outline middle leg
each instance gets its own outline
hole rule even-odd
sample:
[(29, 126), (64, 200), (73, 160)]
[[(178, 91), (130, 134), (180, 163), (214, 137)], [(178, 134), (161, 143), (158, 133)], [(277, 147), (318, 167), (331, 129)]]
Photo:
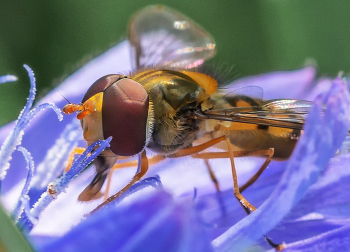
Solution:
[[(267, 156), (266, 160), (256, 173), (243, 185), (239, 187), (239, 189), (241, 193), (245, 190), (256, 181), (267, 167), (269, 163), (270, 163), (274, 153), (274, 150), (275, 149), (271, 148), (266, 150), (248, 151), (233, 151), (233, 156), (236, 157), (240, 157), (261, 156)], [(229, 158), (229, 152), (209, 152), (205, 153), (200, 153), (192, 155), (191, 157), (201, 159), (207, 160), (210, 159), (225, 158)]]

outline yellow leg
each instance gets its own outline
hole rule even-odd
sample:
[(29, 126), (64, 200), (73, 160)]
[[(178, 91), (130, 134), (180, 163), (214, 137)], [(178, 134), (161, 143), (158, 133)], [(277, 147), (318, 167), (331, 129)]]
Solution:
[[(187, 156), (191, 156), (195, 158), (207, 159), (216, 158), (230, 158), (231, 164), (232, 175), (234, 187), (234, 194), (239, 201), (243, 206), (251, 211), (255, 211), (256, 209), (241, 193), (241, 189), (244, 190), (245, 189), (257, 180), (257, 179), (270, 162), (273, 155), (273, 149), (258, 151), (243, 151), (233, 152), (229, 140), (224, 136), (217, 138), (196, 146), (181, 150), (175, 153), (167, 155), (156, 155), (149, 159), (149, 162), (147, 162), (147, 171), (149, 165), (153, 165), (162, 161), (166, 158), (175, 158)], [(264, 164), (259, 170), (246, 184), (239, 188), (236, 170), (234, 162), (234, 157), (255, 156), (264, 156), (267, 155), (268, 157)], [(115, 170), (124, 168), (137, 166), (138, 162), (134, 160), (135, 161), (130, 161), (119, 163), (114, 166), (109, 173), (106, 192), (105, 195), (109, 196), (108, 195), (109, 190), (111, 181), (111, 175)], [(229, 152), (221, 152), (197, 153), (224, 141), (227, 143), (228, 148)], [(140, 177), (139, 173), (134, 176), (132, 181), (118, 193), (108, 198), (101, 206), (107, 204), (112, 201), (111, 198), (113, 198), (113, 200), (121, 195), (142, 177), (144, 174)], [(212, 172), (214, 179), (214, 184), (216, 179), (215, 174)], [(219, 185), (217, 181), (216, 188), (219, 189)], [(148, 161), (145, 153), (144, 158)]]
[[(221, 138), (214, 139), (203, 144), (193, 147), (178, 151), (178, 152), (169, 155), (165, 155), (159, 154), (152, 157), (148, 160), (149, 162), (149, 166), (155, 165), (156, 164), (166, 159), (167, 158), (174, 158), (191, 155), (191, 154), (196, 153), (212, 146), (224, 140), (226, 138), (224, 137), (219, 137)], [(118, 163), (112, 167), (112, 168), (109, 172), (107, 181), (106, 190), (104, 196), (104, 200), (107, 200), (109, 194), (111, 182), (111, 178), (114, 171), (120, 169), (132, 167), (136, 167), (138, 165), (138, 161), (136, 160), (131, 160), (133, 161), (129, 161)]]
[(234, 194), (242, 206), (250, 210), (251, 211), (256, 211), (256, 207), (251, 204), (248, 200), (246, 200), (244, 196), (240, 193), (239, 188), (237, 175), (235, 166), (234, 162), (234, 158), (232, 148), (230, 143), (228, 139), (226, 138), (225, 140), (228, 146), (229, 154), (230, 158), (232, 175), (233, 181), (233, 188)]
[[(238, 180), (235, 166), (234, 161), (234, 153), (232, 150), (231, 144), (229, 140), (226, 136), (224, 136), (214, 139), (200, 145), (181, 150), (172, 154), (166, 156), (170, 158), (174, 158), (181, 157), (190, 155), (193, 157), (197, 157), (201, 155), (210, 155), (211, 153), (196, 154), (223, 141), (227, 142), (228, 152), (224, 152), (225, 157), (230, 158), (232, 174), (233, 182), (233, 188), (234, 194), (240, 203), (243, 207), (252, 211), (256, 211), (256, 207), (251, 204), (240, 192), (240, 189), (238, 185)], [(246, 157), (248, 152), (238, 152), (241, 154), (245, 154)], [(263, 152), (257, 152), (253, 154), (265, 153)], [(266, 162), (266, 167), (269, 162), (270, 161)], [(271, 161), (272, 155), (270, 159)], [(248, 186), (252, 183), (252, 181)]]
[[(141, 169), (125, 187), (117, 193), (107, 199), (100, 205), (96, 209), (91, 212), (91, 214), (97, 211), (105, 205), (113, 201), (120, 196), (145, 175), (148, 170), (149, 165), (153, 165), (162, 161), (166, 158), (174, 158), (187, 156), (191, 155), (194, 158), (204, 159), (207, 165), (210, 176), (214, 183), (217, 190), (220, 191), (219, 184), (213, 171), (212, 171), (207, 159), (220, 158), (230, 158), (233, 182), (234, 186), (233, 190), (235, 196), (243, 207), (244, 207), (249, 215), (249, 211), (256, 211), (256, 208), (240, 193), (256, 181), (270, 162), (273, 156), (274, 152), (273, 148), (267, 150), (251, 151), (233, 151), (229, 140), (224, 136), (209, 141), (203, 144), (178, 151), (178, 152), (168, 155), (156, 155), (148, 160), (145, 151), (141, 154)], [(260, 168), (243, 186), (239, 187), (234, 161), (234, 157), (246, 157), (249, 156), (268, 156), (264, 163)], [(110, 171), (109, 174), (106, 195), (108, 195), (112, 173), (118, 169), (137, 166), (138, 162), (136, 161), (129, 161), (116, 164)], [(198, 153), (223, 141), (227, 142), (228, 152), (216, 152)], [(273, 246), (278, 251), (282, 251), (284, 248), (283, 244), (277, 244)], [(269, 244), (271, 241), (268, 237)]]
[[(153, 165), (162, 161), (167, 157), (171, 158), (175, 158), (179, 157), (186, 156), (193, 154), (208, 148), (226, 139), (226, 137), (221, 137), (212, 140), (200, 145), (193, 147), (181, 150), (173, 154), (167, 155), (168, 156), (162, 155), (157, 155), (152, 158), (151, 162)], [(115, 194), (110, 197), (90, 213), (91, 214), (97, 211), (102, 207), (118, 198), (134, 184), (138, 181), (145, 175), (148, 170), (149, 164), (146, 154), (145, 149), (141, 154), (141, 169), (125, 187)], [(134, 166), (138, 163), (135, 161), (130, 161), (128, 162), (124, 162), (116, 165), (110, 170), (112, 170)], [(107, 185), (107, 196), (108, 194), (110, 185), (109, 181), (109, 185)], [(110, 171), (109, 175), (113, 174)], [(110, 181), (110, 177), (109, 180)]]
[(104, 193), (103, 201), (106, 201), (108, 198), (109, 193), (110, 189), (112, 176), (115, 170), (113, 168), (111, 169), (110, 169), (107, 176), (107, 180), (106, 189)]
[(202, 144), (188, 148), (180, 150), (178, 152), (171, 154), (170, 154), (165, 157), (171, 158), (175, 158), (187, 156), (192, 155), (204, 150), (217, 144), (221, 142), (226, 140), (226, 138), (227, 137), (223, 136), (211, 140)]
[(214, 184), (217, 191), (218, 192), (220, 192), (220, 186), (215, 174), (212, 169), (208, 161), (208, 159), (204, 159), (205, 164), (207, 168), (209, 175)]
[[(112, 167), (112, 171), (113, 169), (114, 171), (120, 169), (132, 167), (136, 167), (138, 165), (138, 161), (137, 160), (134, 160), (130, 161), (122, 162), (118, 163)], [(166, 156), (164, 155), (158, 154), (148, 159), (149, 163), (149, 166), (155, 165), (156, 164), (164, 160), (165, 160)]]
[(108, 204), (113, 201), (119, 197), (129, 189), (130, 189), (130, 187), (140, 180), (147, 172), (149, 167), (148, 165), (148, 161), (145, 150), (143, 150), (141, 154), (141, 158), (140, 171), (134, 175), (133, 179), (117, 193), (111, 196), (105, 201), (92, 211), (90, 214), (92, 214), (97, 211), (104, 206)]
[[(167, 158), (175, 158), (190, 155), (206, 149), (218, 143), (223, 141), (226, 137), (220, 137), (215, 139), (214, 139), (203, 144), (193, 147), (178, 151), (178, 152), (168, 155), (157, 154), (149, 159), (149, 166), (151, 166), (163, 161)], [(115, 170), (132, 167), (136, 167), (138, 165), (138, 161), (136, 160), (131, 160), (133, 161), (120, 162), (113, 166), (108, 175), (107, 184), (104, 199), (107, 200), (109, 194), (112, 174)]]
[[(69, 171), (72, 166), (72, 165), (74, 161), (75, 155), (79, 155), (83, 154), (83, 153), (86, 149), (87, 148), (79, 147), (75, 147), (73, 151), (72, 150), (68, 158), (66, 167), (64, 173), (65, 171), (65, 173)], [(88, 155), (90, 155), (89, 153)]]
[[(134, 160), (130, 161), (118, 163), (111, 168), (108, 175), (106, 189), (104, 195), (104, 201), (106, 201), (108, 197), (110, 189), (111, 183), (111, 179), (113, 174), (116, 170), (126, 168), (135, 167), (138, 165), (138, 161), (137, 160)], [(165, 156), (160, 154), (158, 154), (148, 159), (148, 165), (151, 166), (156, 164), (164, 160), (165, 160)]]
[[(243, 207), (247, 214), (250, 214), (250, 211), (254, 211), (257, 209), (247, 201), (241, 194), (248, 187), (255, 182), (266, 168), (269, 163), (270, 163), (274, 153), (273, 147), (267, 150), (251, 151), (237, 151), (233, 152), (231, 146), (230, 142), (226, 138), (226, 142), (228, 146), (228, 152), (220, 152), (200, 153), (192, 155), (193, 158), (199, 158), (204, 159), (207, 164), (207, 159), (220, 158), (230, 158), (231, 162), (232, 172), (234, 187), (234, 193), (236, 197), (240, 203)], [(268, 156), (264, 163), (254, 175), (242, 186), (238, 188), (238, 183), (237, 176), (233, 161), (233, 157), (260, 156)], [(267, 241), (272, 247), (276, 249), (276, 251), (281, 251), (285, 249), (285, 244), (277, 244), (273, 243), (270, 237), (264, 236)], [(215, 184), (218, 191), (218, 185), (216, 185), (215, 181), (217, 181), (213, 171), (208, 170), (214, 174), (210, 174)]]
[[(257, 180), (259, 177), (267, 167), (271, 160), (274, 154), (274, 150), (275, 149), (271, 148), (267, 150), (249, 151), (234, 151), (233, 153), (234, 157), (238, 157), (259, 156), (267, 156), (267, 158), (263, 164), (255, 174), (243, 185), (238, 189), (241, 193)], [(210, 152), (206, 153), (200, 153), (192, 155), (193, 158), (197, 158), (207, 160), (207, 159), (224, 158), (229, 158), (229, 152)]]

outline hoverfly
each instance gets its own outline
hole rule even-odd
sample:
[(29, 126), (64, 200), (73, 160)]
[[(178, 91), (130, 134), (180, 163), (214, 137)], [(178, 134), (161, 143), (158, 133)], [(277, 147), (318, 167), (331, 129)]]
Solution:
[[(244, 207), (250, 211), (255, 211), (255, 207), (242, 196), (241, 192), (254, 182), (268, 165), (271, 159), (284, 160), (289, 158), (302, 131), (306, 114), (311, 106), (311, 102), (298, 100), (284, 99), (263, 101), (261, 87), (233, 87), (233, 92), (226, 92), (216, 78), (201, 70), (203, 62), (215, 55), (215, 43), (211, 35), (193, 21), (172, 9), (162, 6), (150, 6), (133, 15), (128, 28), (128, 38), (130, 45), (132, 62), (134, 70), (129, 76), (118, 74), (107, 75), (94, 82), (86, 93), (80, 104), (67, 104), (62, 111), (67, 114), (78, 112), (77, 117), (81, 122), (84, 138), (89, 145), (96, 141), (112, 136), (110, 147), (102, 152), (94, 161), (97, 173), (93, 180), (79, 196), (79, 201), (89, 201), (103, 195), (100, 191), (110, 169), (115, 169), (135, 164), (131, 162), (117, 163), (118, 159), (139, 155), (139, 169), (132, 180), (120, 191), (106, 200), (101, 206), (112, 201), (123, 193), (146, 174), (148, 166), (166, 159), (187, 156), (203, 159), (230, 158), (234, 185), (234, 194)], [(266, 156), (266, 161), (259, 170), (245, 185), (238, 187), (236, 173), (233, 158), (244, 156)], [(219, 186), (215, 176), (206, 162), (210, 175), (218, 190)], [(150, 149), (158, 154), (148, 159), (144, 148)], [(204, 152), (210, 147), (220, 148), (222, 152)]]

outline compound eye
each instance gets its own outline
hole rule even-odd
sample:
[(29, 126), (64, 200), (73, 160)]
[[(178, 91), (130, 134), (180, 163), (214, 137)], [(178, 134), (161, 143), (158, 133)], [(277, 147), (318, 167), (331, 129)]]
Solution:
[(111, 74), (102, 77), (93, 83), (87, 91), (84, 96), (82, 102), (83, 103), (90, 98), (98, 93), (102, 92), (108, 87), (118, 80), (122, 77), (122, 75), (116, 74)]
[(146, 143), (147, 126), (148, 120), (149, 98), (147, 92), (142, 86), (142, 85), (128, 78), (124, 78), (114, 83), (105, 89), (103, 94), (102, 115), (103, 132), (104, 138), (113, 137), (109, 147), (116, 155), (125, 156), (129, 156), (134, 155), (142, 151)]

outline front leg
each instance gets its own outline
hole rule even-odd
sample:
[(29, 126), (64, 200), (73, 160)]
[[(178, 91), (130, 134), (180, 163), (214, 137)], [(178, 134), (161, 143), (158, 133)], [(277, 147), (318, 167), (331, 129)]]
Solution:
[(125, 186), (117, 193), (111, 196), (105, 201), (93, 210), (90, 214), (91, 214), (99, 210), (99, 209), (113, 201), (119, 197), (129, 189), (130, 189), (130, 187), (140, 180), (147, 172), (149, 167), (145, 149), (139, 155), (139, 165), (138, 170), (137, 172), (129, 183)]
[(79, 201), (90, 201), (102, 197), (101, 189), (107, 176), (108, 172), (109, 169), (112, 168), (117, 161), (118, 160), (118, 156), (117, 156), (109, 150), (104, 150), (104, 151), (100, 153), (100, 155), (96, 157), (94, 161), (93, 161), (96, 168), (97, 173), (92, 181), (81, 193), (78, 198)]

